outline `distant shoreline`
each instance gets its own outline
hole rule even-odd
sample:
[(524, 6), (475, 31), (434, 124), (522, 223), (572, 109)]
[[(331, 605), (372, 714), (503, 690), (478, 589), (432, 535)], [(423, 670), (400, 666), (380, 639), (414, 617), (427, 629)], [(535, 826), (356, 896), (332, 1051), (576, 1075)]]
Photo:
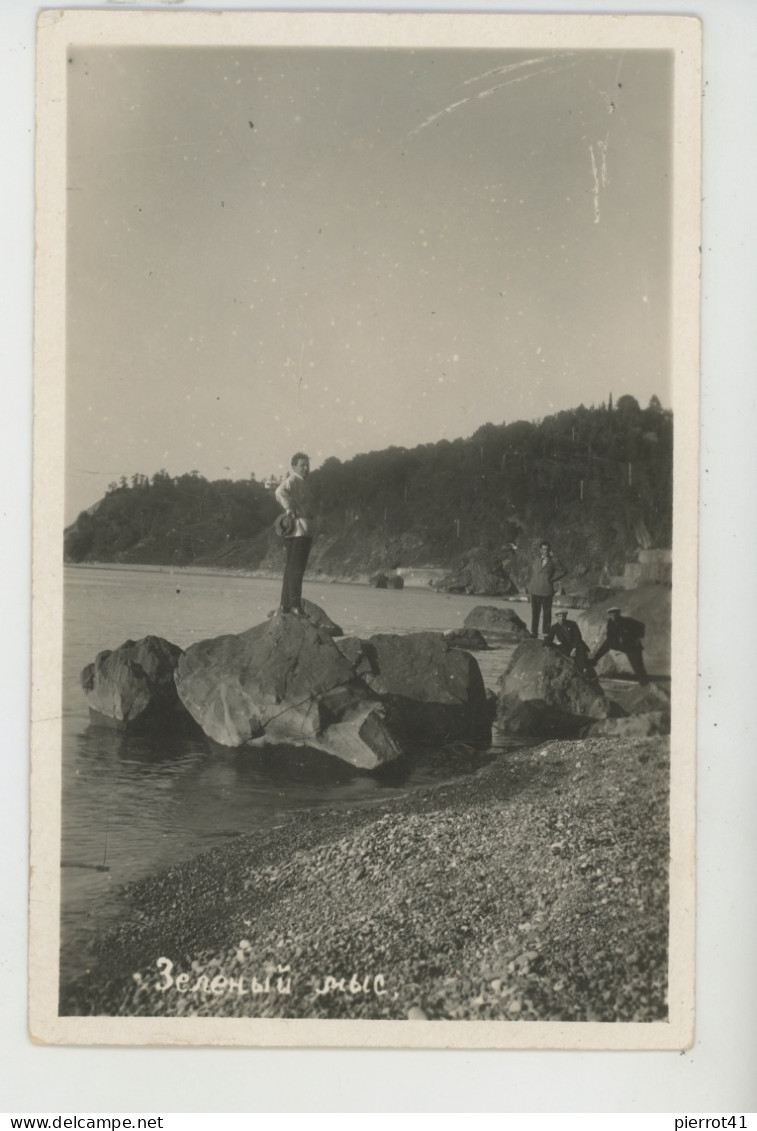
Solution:
[[(276, 581), (281, 579), (281, 570), (247, 570), (235, 567), (211, 566), (175, 566), (155, 564), (99, 562), (64, 562), (66, 568), (81, 570), (102, 570), (209, 576), (234, 576), (242, 578), (260, 579)], [(405, 583), (405, 587), (439, 593), (444, 591), (435, 589), (429, 582), (428, 577), (444, 577), (449, 571), (436, 567), (424, 567), (410, 568), (401, 574)], [(370, 574), (362, 573), (346, 576), (314, 572), (306, 574), (306, 582), (316, 583), (370, 586)], [(523, 601), (522, 597), (511, 597), (506, 600)], [(500, 600), (505, 598), (489, 598)]]

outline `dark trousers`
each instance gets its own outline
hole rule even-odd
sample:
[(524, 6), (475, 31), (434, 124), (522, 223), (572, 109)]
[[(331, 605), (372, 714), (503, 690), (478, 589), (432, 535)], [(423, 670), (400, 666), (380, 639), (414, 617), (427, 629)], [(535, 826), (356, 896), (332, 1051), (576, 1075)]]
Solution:
[(633, 671), (639, 683), (644, 684), (648, 683), (648, 677), (643, 660), (642, 648), (640, 647), (627, 649), (625, 653), (629, 661)]
[(292, 608), (301, 606), (303, 579), (313, 539), (309, 537), (293, 537), (286, 540), (286, 563), (283, 578), (281, 601), (282, 610), (287, 611)]
[(540, 612), (542, 616), (542, 631), (546, 634), (549, 630), (551, 626), (551, 620), (553, 596), (543, 596), (532, 594), (531, 599), (532, 618), (531, 623), (531, 630), (533, 637), (538, 635)]

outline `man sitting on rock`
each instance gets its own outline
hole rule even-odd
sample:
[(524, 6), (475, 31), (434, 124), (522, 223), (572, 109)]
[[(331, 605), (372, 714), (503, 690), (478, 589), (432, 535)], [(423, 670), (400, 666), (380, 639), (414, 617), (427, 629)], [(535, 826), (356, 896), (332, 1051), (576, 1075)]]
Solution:
[(276, 499), (292, 520), (291, 533), (286, 535), (286, 563), (283, 578), (280, 612), (304, 616), (302, 605), (302, 587), (304, 575), (312, 543), (314, 513), (311, 488), (307, 480), (310, 469), (309, 458), (305, 453), (296, 452), (291, 461), (291, 470), (283, 480), (275, 492)]
[(595, 678), (593, 670), (589, 662), (589, 650), (583, 639), (579, 626), (576, 622), (569, 619), (565, 610), (560, 610), (556, 612), (556, 621), (545, 635), (544, 641), (547, 646), (553, 647), (567, 658), (573, 659), (581, 673), (591, 678)]
[(645, 631), (645, 624), (633, 618), (622, 616), (620, 608), (612, 607), (608, 609), (608, 618), (604, 639), (588, 662), (593, 666), (610, 650), (624, 652), (640, 685), (645, 685), (649, 682), (642, 655), (642, 641)]

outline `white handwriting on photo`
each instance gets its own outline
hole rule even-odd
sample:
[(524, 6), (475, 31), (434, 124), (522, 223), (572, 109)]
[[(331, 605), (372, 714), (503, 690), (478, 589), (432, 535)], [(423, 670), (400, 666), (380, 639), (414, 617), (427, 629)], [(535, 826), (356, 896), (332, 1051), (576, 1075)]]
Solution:
[[(219, 973), (211, 975), (195, 968), (191, 974), (185, 971), (177, 972), (173, 961), (162, 955), (155, 963), (161, 980), (154, 984), (154, 989), (162, 993), (171, 991), (182, 994), (254, 996), (261, 995), (290, 995), (292, 991), (292, 973), (290, 964), (276, 966), (272, 971), (259, 975), (242, 975), (234, 977)], [(380, 997), (388, 993), (384, 973), (364, 975), (352, 973), (350, 977), (337, 977), (330, 974), (317, 976), (311, 979), (314, 997), (339, 994), (350, 996), (364, 995)], [(143, 980), (141, 974), (132, 975), (137, 983)]]

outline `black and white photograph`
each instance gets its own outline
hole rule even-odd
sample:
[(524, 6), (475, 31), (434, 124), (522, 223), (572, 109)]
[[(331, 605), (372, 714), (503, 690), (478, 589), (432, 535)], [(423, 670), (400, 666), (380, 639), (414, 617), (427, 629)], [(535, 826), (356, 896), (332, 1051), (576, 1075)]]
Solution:
[(43, 1043), (686, 1049), (694, 1036), (694, 787), (696, 664), (700, 26), (689, 18), (241, 13), (67, 12), (39, 17), (32, 821), (31, 1034)]

